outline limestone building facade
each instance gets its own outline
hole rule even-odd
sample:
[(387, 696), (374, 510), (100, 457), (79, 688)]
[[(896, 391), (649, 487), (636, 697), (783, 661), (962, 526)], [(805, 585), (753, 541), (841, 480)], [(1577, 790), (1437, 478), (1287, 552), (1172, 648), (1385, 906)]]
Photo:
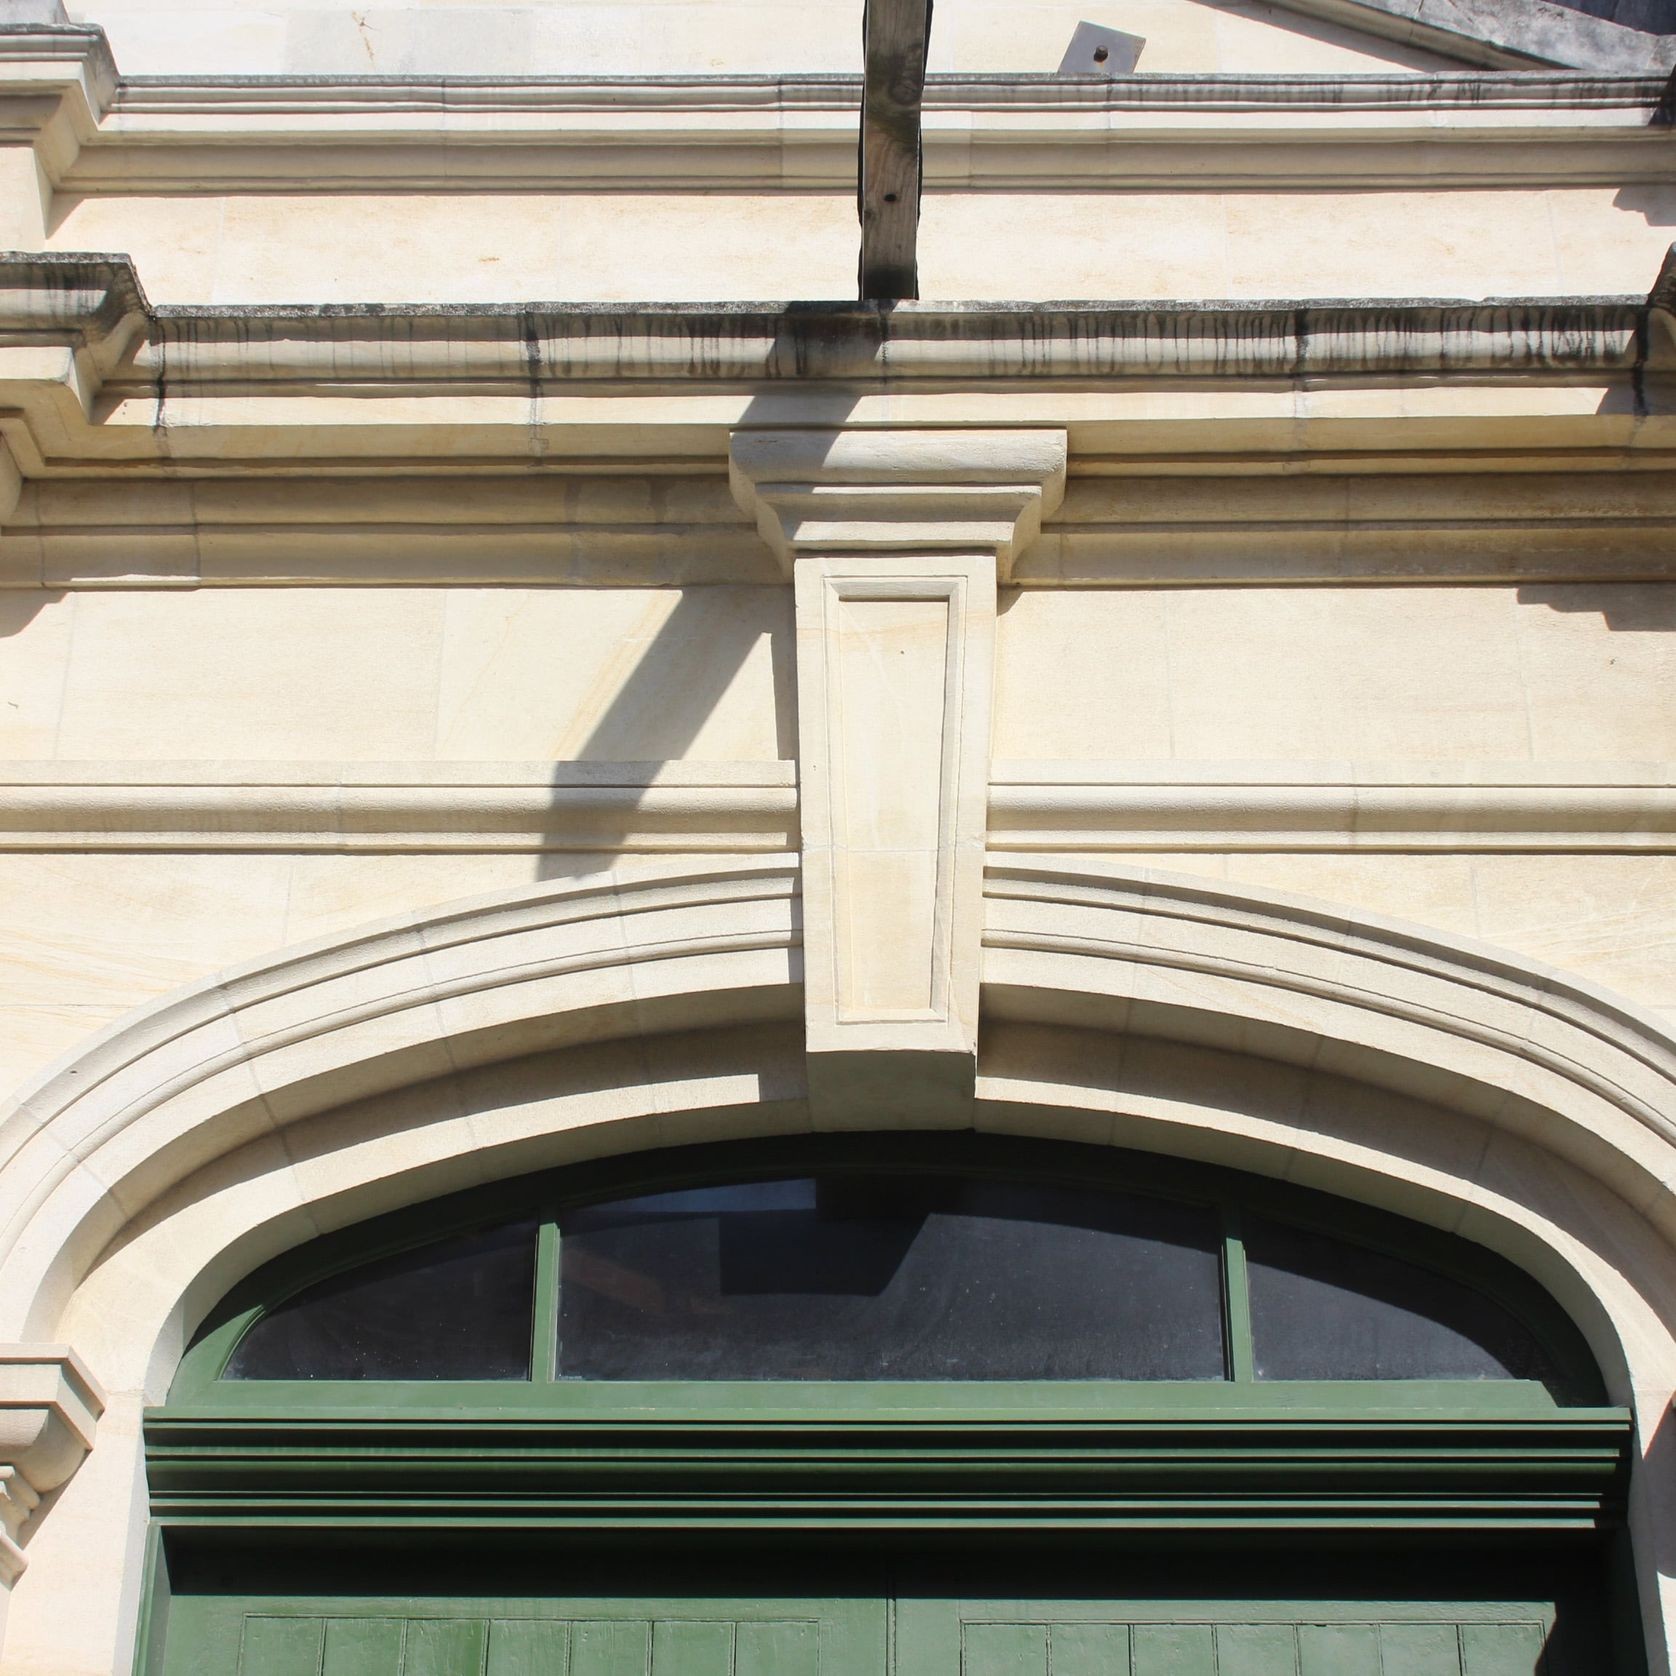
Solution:
[[(472, 1676), (587, 1669), (585, 1624), (650, 1624), (641, 1673), (749, 1676), (745, 1647), (813, 1624), (821, 1655), (762, 1654), (761, 1671), (1228, 1673), (1671, 1671), (1676, 1585), (1676, 268), (1676, 17), (1613, 0), (938, 0), (924, 100), (919, 301), (854, 302), (861, 6), (820, 0), (371, 0), (0, 0), (0, 1669), (7, 1676)], [(541, 1220), (536, 1346), (559, 1406), (284, 1380), (290, 1408), (205, 1360), (240, 1299), (312, 1250), (388, 1255), (431, 1205), (512, 1205), (510, 1182), (635, 1181), (673, 1150), (760, 1175), (893, 1166), (1182, 1182), (1248, 1216), (1225, 1240), (1226, 1404), (1162, 1376), (972, 1382), (972, 1400), (873, 1378), (867, 1433), (829, 1379), (771, 1395), (570, 1397), (539, 1325), (573, 1224)], [(1579, 1396), (1550, 1402), (1539, 1377), (1391, 1382), (1387, 1371), (1265, 1383), (1241, 1288), (1267, 1193), (1347, 1229), (1403, 1227), (1468, 1290), (1536, 1288), (1590, 1366)], [(843, 1582), (878, 1547), (975, 1556), (969, 1615), (868, 1652), (873, 1594), (908, 1626), (934, 1586)], [(616, 1570), (554, 1634), (568, 1585), (484, 1582), (464, 1559), (496, 1545)], [(1199, 1554), (1198, 1578), (1049, 1588), (1075, 1555)], [(797, 1601), (767, 1628), (739, 1608), (718, 1666), (700, 1646), (729, 1592)], [(1127, 74), (1060, 62), (1087, 23), (1139, 51)], [(723, 1528), (741, 1546), (733, 1583), (670, 1583)]]

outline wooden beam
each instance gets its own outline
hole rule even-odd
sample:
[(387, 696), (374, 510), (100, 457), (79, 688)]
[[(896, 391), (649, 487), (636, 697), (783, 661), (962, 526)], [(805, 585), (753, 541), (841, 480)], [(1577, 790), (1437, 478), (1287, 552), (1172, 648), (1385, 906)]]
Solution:
[(921, 116), (932, 0), (865, 0), (863, 29), (865, 64), (859, 149), (858, 210), (861, 227), (859, 286), (862, 300), (898, 300), (918, 297), (917, 244), (921, 175)]

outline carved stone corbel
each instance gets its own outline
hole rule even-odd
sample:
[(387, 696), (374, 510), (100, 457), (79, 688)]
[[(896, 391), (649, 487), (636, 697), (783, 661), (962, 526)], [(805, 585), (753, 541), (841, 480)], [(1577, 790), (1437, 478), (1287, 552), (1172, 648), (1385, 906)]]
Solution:
[(105, 1405), (103, 1393), (75, 1352), (67, 1345), (0, 1345), (0, 1584), (9, 1587), (27, 1564), (20, 1540), (24, 1529), (43, 1496), (67, 1482), (92, 1447), (95, 1424)]
[(818, 1123), (843, 1123), (882, 1101), (898, 1112), (958, 1121), (973, 1101), (997, 583), (1063, 493), (1067, 438), (1061, 430), (737, 430), (731, 440), (733, 493), (792, 575), (796, 597), (805, 1010), (810, 1101)]

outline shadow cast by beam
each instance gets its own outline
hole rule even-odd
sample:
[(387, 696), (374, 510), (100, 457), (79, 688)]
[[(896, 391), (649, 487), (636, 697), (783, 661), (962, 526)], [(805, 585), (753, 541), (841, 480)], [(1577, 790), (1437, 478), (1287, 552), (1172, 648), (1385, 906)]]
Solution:
[(1621, 632), (1676, 632), (1676, 587), (1666, 582), (1602, 582), (1519, 586), (1515, 596), (1520, 605), (1541, 606), (1562, 613), (1599, 613), (1607, 628)]
[[(682, 759), (738, 675), (763, 631), (760, 624), (717, 604), (733, 595), (687, 588), (631, 668), (572, 760), (633, 761), (655, 783), (657, 766)], [(822, 338), (863, 334), (882, 347), (890, 304), (798, 302), (781, 310), (761, 381), (741, 414), (738, 428), (781, 426), (839, 430), (850, 420), (864, 393), (861, 387), (820, 382), (807, 357)], [(773, 679), (776, 749), (782, 761), (796, 758), (795, 627), (789, 583), (784, 589), (784, 611), (767, 631)], [(537, 867), (537, 879), (572, 877), (599, 870), (602, 851), (577, 854), (544, 848)], [(632, 804), (615, 830), (598, 836), (615, 850), (631, 831)]]

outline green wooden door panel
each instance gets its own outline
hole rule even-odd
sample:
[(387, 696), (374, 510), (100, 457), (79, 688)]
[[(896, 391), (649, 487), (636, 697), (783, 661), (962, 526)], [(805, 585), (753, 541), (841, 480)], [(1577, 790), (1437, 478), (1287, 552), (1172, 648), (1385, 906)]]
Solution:
[(568, 1676), (575, 1667), (573, 1655), (574, 1627), (566, 1623), (528, 1619), (511, 1619), (492, 1622), (490, 1629), (488, 1656), (488, 1676)]
[(1464, 1676), (1525, 1676), (1541, 1667), (1547, 1635), (1543, 1625), (1536, 1623), (1512, 1623), (1504, 1625), (1463, 1625), (1460, 1638)]
[(740, 1622), (735, 1633), (734, 1676), (821, 1676), (820, 1626), (812, 1622), (787, 1621), (772, 1623)]
[(897, 1676), (1569, 1676), (1577, 1661), (1556, 1662), (1552, 1654), (1553, 1608), (1540, 1602), (1219, 1601), (1107, 1602), (1081, 1600), (1013, 1602), (911, 1600), (899, 1603)]
[(1297, 1663), (1297, 1626), (1273, 1624), (1233, 1624), (1217, 1628), (1216, 1635), (1218, 1676), (1294, 1676)]
[(1298, 1655), (1298, 1676), (1382, 1676), (1379, 1629), (1375, 1624), (1307, 1624), (1299, 1626), (1297, 1637)]
[(1129, 1626), (1115, 1623), (1055, 1624), (1052, 1633), (1052, 1676), (1109, 1676), (1113, 1672), (1128, 1672), (1131, 1668), (1132, 1632)]
[(637, 1618), (619, 1622), (601, 1619), (582, 1619), (569, 1625), (570, 1653), (568, 1668), (571, 1676), (645, 1676), (650, 1658), (650, 1628), (648, 1620)]
[(489, 1625), (481, 1622), (437, 1620), (410, 1622), (407, 1627), (401, 1676), (484, 1676)]
[(961, 1656), (962, 1670), (973, 1676), (1049, 1676), (1049, 1636), (1046, 1626), (1038, 1624), (980, 1624), (965, 1625)]
[(1145, 1672), (1149, 1676), (1216, 1676), (1215, 1633), (1211, 1626), (1200, 1624), (1137, 1624), (1132, 1627), (1132, 1649), (1131, 1672)]
[(544, 1615), (517, 1615), (462, 1603), (366, 1602), (358, 1609), (321, 1611), (318, 1602), (261, 1603), (214, 1597), (176, 1601), (165, 1676), (194, 1676), (210, 1670), (243, 1676), (1569, 1676), (1547, 1655), (1553, 1615), (1523, 1603), (1193, 1602), (900, 1602), (895, 1668), (886, 1657), (884, 1600), (743, 1603), (723, 1601), (549, 1603)]
[[(148, 1676), (1621, 1676), (1576, 1556), (1460, 1556), (1451, 1562), (1350, 1555), (1180, 1551), (1152, 1556), (1121, 1550), (1051, 1559), (1019, 1553), (965, 1561), (888, 1555), (864, 1564), (835, 1553), (700, 1561), (640, 1547), (616, 1555), (466, 1554), (417, 1549), (358, 1562), (353, 1552), (270, 1563), (256, 1557), (184, 1572), (170, 1602), (164, 1656)], [(1227, 1595), (1189, 1595), (1182, 1582), (1214, 1580)], [(1285, 1598), (1302, 1577), (1318, 1588), (1316, 1598)], [(338, 1592), (361, 1562), (364, 1594)], [(542, 1593), (549, 1579), (563, 1579), (576, 1593)], [(612, 1593), (619, 1576), (647, 1593)], [(797, 1592), (813, 1583), (833, 1591), (824, 1597)], [(1463, 1598), (1436, 1598), (1454, 1584)]]
[(541, 1601), (393, 1600), (254, 1599), (232, 1595), (185, 1595), (172, 1602), (165, 1673), (170, 1676), (438, 1676), (883, 1676), (886, 1663), (884, 1598), (742, 1600), (710, 1597), (650, 1601), (631, 1597)]
[(241, 1676), (292, 1676), (293, 1672), (316, 1671), (321, 1663), (323, 1628), (321, 1621), (251, 1614), (244, 1619), (238, 1639), (238, 1669)]
[(322, 1676), (399, 1676), (403, 1658), (404, 1623), (391, 1619), (351, 1619), (329, 1619), (325, 1622)]

